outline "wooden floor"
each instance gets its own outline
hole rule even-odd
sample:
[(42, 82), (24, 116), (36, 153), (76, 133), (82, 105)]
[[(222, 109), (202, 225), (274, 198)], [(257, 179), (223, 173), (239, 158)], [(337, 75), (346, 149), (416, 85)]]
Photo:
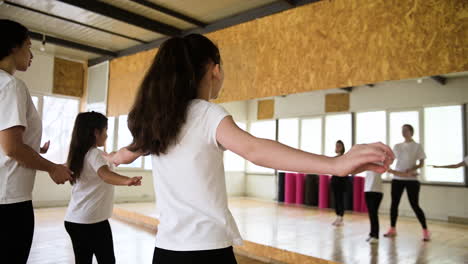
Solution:
[[(382, 264), (399, 263), (429, 263), (433, 264), (446, 263), (468, 263), (468, 226), (433, 221), (429, 221), (428, 225), (433, 235), (432, 242), (422, 242), (421, 228), (416, 219), (401, 217), (398, 222), (398, 236), (394, 240), (381, 237), (379, 245), (369, 245), (365, 240), (369, 231), (369, 225), (367, 215), (363, 214), (345, 214), (345, 226), (338, 228), (332, 227), (331, 223), (334, 219), (334, 213), (329, 210), (319, 210), (311, 208), (282, 205), (275, 203), (243, 198), (230, 199), (230, 207), (244, 239), (251, 242), (336, 262), (347, 263), (378, 263)], [(117, 207), (155, 217), (155, 204), (148, 203), (146, 204), (122, 204)], [(387, 216), (381, 216), (381, 234), (389, 227), (389, 220)]]
[[(74, 263), (74, 256), (70, 239), (64, 227), (63, 220), (66, 212), (66, 208), (45, 208), (45, 209), (35, 209), (35, 234), (28, 264), (63, 264)], [(147, 264), (152, 263), (152, 258), (154, 247), (155, 237), (155, 233), (139, 227), (113, 219), (110, 222), (113, 233), (114, 246), (117, 263), (128, 264)], [(241, 256), (236, 256), (237, 260), (239, 264), (263, 264), (253, 259)], [(138, 209), (138, 204), (134, 206)], [(155, 208), (150, 205), (149, 208)], [(145, 207), (149, 207), (146, 203)], [(97, 263), (94, 259), (93, 263)]]

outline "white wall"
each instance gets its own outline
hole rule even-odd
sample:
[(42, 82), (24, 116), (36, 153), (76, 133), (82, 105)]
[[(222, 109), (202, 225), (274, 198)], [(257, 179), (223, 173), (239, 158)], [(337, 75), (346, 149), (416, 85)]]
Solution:
[(50, 55), (43, 53), (38, 52), (34, 52), (34, 56), (33, 61), (30, 68), (25, 72), (16, 71), (15, 76), (23, 80), (31, 92), (43, 94), (52, 94), (53, 82), (54, 57)]
[[(378, 84), (373, 87), (364, 86), (355, 88), (350, 95), (350, 111), (355, 112), (383, 109), (398, 109), (438, 105), (459, 104), (468, 103), (468, 77), (449, 78), (447, 84), (443, 86), (430, 79), (425, 78), (420, 85), (414, 80), (393, 81)], [(462, 201), (467, 201), (468, 195), (468, 188), (423, 185), (420, 196), (421, 204), (428, 218), (444, 220), (451, 216), (468, 218), (468, 206)], [(289, 95), (285, 97), (275, 97), (275, 118), (301, 117), (321, 115), (325, 114), (325, 94), (346, 92), (337, 88), (332, 90), (311, 92), (300, 94)], [(246, 174), (246, 195), (248, 196), (270, 200), (274, 200), (276, 196), (276, 177), (272, 175), (258, 175)], [(257, 119), (257, 100), (249, 100), (247, 104), (247, 117), (250, 122)], [(380, 211), (384, 213), (389, 213), (390, 201), (390, 183), (384, 183), (385, 194)], [(400, 215), (414, 216), (414, 214), (406, 198), (403, 198), (400, 207)]]

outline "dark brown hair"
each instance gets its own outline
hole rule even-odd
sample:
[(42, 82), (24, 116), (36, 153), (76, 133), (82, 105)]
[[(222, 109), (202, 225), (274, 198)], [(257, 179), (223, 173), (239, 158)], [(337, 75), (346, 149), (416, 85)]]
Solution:
[(78, 114), (76, 118), (72, 135), (67, 163), (68, 167), (73, 172), (71, 184), (74, 184), (79, 177), (81, 173), (84, 166), (84, 160), (87, 153), (92, 147), (96, 145), (96, 138), (95, 133), (97, 129), (101, 133), (106, 127), (107, 129), (108, 120), (105, 116), (99, 113), (95, 112), (86, 112)]
[(172, 145), (176, 143), (181, 127), (186, 122), (187, 110), (190, 102), (197, 97), (198, 90), (200, 83), (207, 71), (208, 63), (220, 64), (220, 56), (218, 48), (207, 38), (198, 34), (192, 34), (185, 37), (173, 37), (162, 44), (152, 64), (140, 86), (133, 106), (128, 116), (128, 126), (133, 137), (133, 141), (128, 150), (158, 155), (165, 154)]
[(414, 135), (414, 129), (412, 125), (408, 124), (404, 124), (403, 127), (404, 128), (405, 127), (409, 129), (412, 135)]
[(342, 147), (342, 153), (339, 154), (343, 155), (344, 155), (344, 154), (346, 151), (345, 146), (343, 142), (344, 141), (339, 140), (335, 143), (338, 144), (340, 144)]
[(0, 19), (0, 30), (2, 38), (0, 42), (0, 60), (1, 60), (8, 56), (12, 53), (14, 48), (21, 47), (27, 39), (29, 34), (28, 29), (21, 24), (14, 21), (9, 20), (5, 19)]

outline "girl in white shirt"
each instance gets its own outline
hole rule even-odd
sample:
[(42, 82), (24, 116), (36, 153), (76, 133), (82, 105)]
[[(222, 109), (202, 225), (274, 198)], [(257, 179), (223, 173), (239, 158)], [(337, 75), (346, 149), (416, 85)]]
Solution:
[(372, 244), (378, 243), (379, 235), (379, 218), (378, 213), (381, 202), (383, 198), (382, 181), (380, 173), (376, 173), (372, 171), (366, 171), (365, 188), (364, 187), (365, 194), (365, 199), (368, 210), (369, 217), (371, 230), (368, 238), (366, 241)]
[(121, 185), (132, 186), (141, 185), (141, 177), (130, 178), (112, 172), (104, 156), (105, 153), (97, 148), (104, 146), (107, 138), (107, 119), (104, 115), (94, 112), (87, 112), (78, 114), (75, 123), (67, 163), (73, 174), (71, 182), (73, 186), (71, 198), (65, 218), (65, 227), (72, 241), (76, 264), (91, 263), (94, 255), (99, 263), (115, 263), (111, 229), (108, 220), (112, 216), (114, 192), (114, 185)]
[[(223, 151), (227, 149), (258, 165), (282, 170), (309, 173), (323, 173), (344, 176), (357, 171), (370, 170), (385, 172), (393, 159), (393, 154), (390, 148), (380, 143), (365, 145), (357, 145), (344, 155), (339, 157), (327, 157), (304, 152), (270, 140), (256, 138), (237, 127), (231, 116), (220, 106), (208, 101), (217, 98), (223, 83), (224, 73), (218, 48), (207, 38), (198, 34), (193, 34), (183, 37), (174, 37), (162, 44), (140, 87), (134, 104), (128, 116), (128, 125), (134, 139), (131, 145), (112, 155), (109, 160), (116, 164), (130, 163), (141, 155), (152, 154), (154, 185), (160, 218), (153, 259), (153, 263), (236, 263), (232, 247), (243, 242), (234, 220), (228, 208), (223, 161)], [(380, 166), (374, 162), (384, 162)]]

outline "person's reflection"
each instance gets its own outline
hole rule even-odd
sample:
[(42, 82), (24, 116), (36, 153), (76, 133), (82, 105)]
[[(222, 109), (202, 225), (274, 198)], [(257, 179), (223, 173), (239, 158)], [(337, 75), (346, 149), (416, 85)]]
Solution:
[(427, 258), (427, 250), (428, 244), (423, 242), (419, 248), (418, 252), (417, 261), (414, 263), (428, 263)]
[(334, 237), (332, 239), (333, 242), (332, 247), (332, 260), (336, 262), (345, 263), (346, 263), (345, 259), (343, 255), (342, 244), (343, 233), (343, 229), (341, 228), (336, 228), (333, 233), (332, 233)]
[(398, 254), (396, 248), (396, 239), (392, 239), (390, 240), (389, 241), (388, 258), (388, 263), (391, 264), (398, 264)]
[(379, 257), (378, 255), (379, 251), (379, 247), (378, 243), (376, 244), (371, 244), (369, 245), (370, 249), (370, 264), (376, 264), (380, 263), (378, 261)]

